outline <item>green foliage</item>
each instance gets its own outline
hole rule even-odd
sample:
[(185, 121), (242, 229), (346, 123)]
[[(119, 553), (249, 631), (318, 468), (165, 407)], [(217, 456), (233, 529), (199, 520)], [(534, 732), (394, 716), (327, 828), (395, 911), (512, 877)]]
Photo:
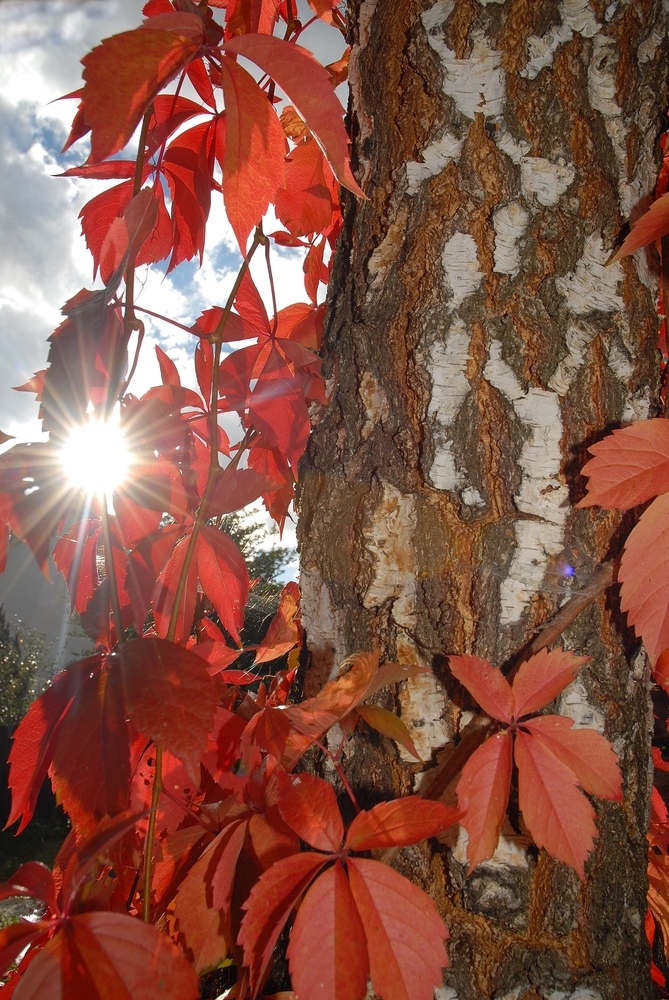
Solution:
[(7, 620), (4, 609), (0, 606), (0, 725), (10, 728), (16, 726), (23, 716), (35, 695), (35, 679), (38, 666), (47, 657), (46, 641), (33, 630), (25, 627), (20, 622), (18, 628), (13, 630)]
[(264, 541), (278, 533), (275, 529), (271, 531), (258, 521), (250, 520), (241, 510), (226, 515), (221, 519), (220, 526), (234, 541), (242, 553), (247, 564), (250, 579), (259, 578), (263, 585), (263, 594), (279, 594), (281, 587), (278, 578), (281, 572), (294, 558), (295, 549), (273, 545), (270, 549), (262, 548)]

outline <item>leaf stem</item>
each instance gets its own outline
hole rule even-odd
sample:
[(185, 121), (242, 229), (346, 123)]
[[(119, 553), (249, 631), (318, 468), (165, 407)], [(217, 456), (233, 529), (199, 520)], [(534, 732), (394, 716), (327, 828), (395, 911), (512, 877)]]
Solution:
[(143, 921), (150, 924), (151, 918), (152, 857), (155, 832), (157, 808), (160, 795), (163, 789), (162, 774), (162, 748), (156, 747), (154, 778), (152, 793), (151, 810), (145, 843), (144, 886), (143, 901)]
[(106, 494), (101, 498), (101, 514), (104, 550), (105, 572), (109, 587), (112, 613), (115, 627), (117, 643), (122, 640), (123, 630), (120, 606), (113, 554), (109, 516)]

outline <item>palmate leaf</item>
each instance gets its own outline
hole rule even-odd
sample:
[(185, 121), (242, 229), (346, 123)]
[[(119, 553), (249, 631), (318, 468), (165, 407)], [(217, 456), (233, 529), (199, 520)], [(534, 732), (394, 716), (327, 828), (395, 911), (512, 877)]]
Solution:
[(225, 56), (221, 62), (221, 79), (224, 93), (226, 113), (226, 138), (223, 168), (223, 191), (227, 216), (244, 255), (250, 231), (260, 222), (284, 177), (284, 160), (286, 142), (281, 125), (268, 98), (248, 72), (233, 59)]
[(369, 971), (369, 961), (364, 927), (341, 862), (337, 862), (320, 875), (309, 889), (299, 909), (293, 926), (287, 951), (293, 989), (298, 996), (328, 1000), (361, 1000), (365, 996)]
[(497, 846), (508, 804), (512, 769), (512, 737), (509, 732), (495, 734), (473, 753), (463, 768), (457, 787), (458, 804), (466, 812), (460, 822), (468, 834), (467, 856), (469, 860), (469, 873), (479, 864), (491, 857)]
[(663, 195), (654, 202), (646, 213), (639, 218), (610, 263), (613, 263), (669, 233), (669, 193)]
[[(444, 941), (450, 935), (430, 897), (388, 866), (372, 860), (348, 858), (347, 864), (351, 890), (366, 935), (372, 984), (376, 994), (387, 1000), (433, 1000), (435, 988), (442, 984), (442, 968), (449, 966)], [(345, 1000), (334, 994), (330, 1000)], [(359, 1000), (351, 995), (350, 1000)]]
[(194, 56), (204, 38), (202, 21), (195, 15), (183, 14), (195, 26), (199, 25), (200, 39), (169, 31), (141, 28), (121, 33), (104, 40), (83, 59), (85, 84), (82, 91), (83, 115), (86, 131), (91, 130), (91, 151), (88, 162), (96, 163), (111, 156), (125, 146), (153, 98)]
[(327, 852), (337, 852), (341, 845), (344, 832), (344, 827), (333, 787), (327, 782), (311, 775), (304, 773), (295, 776), (282, 792), (278, 805), (283, 819), (299, 837), (315, 849)]
[(515, 701), (510, 684), (502, 672), (483, 659), (471, 655), (449, 656), (449, 666), (452, 673), (467, 689), (486, 713), (501, 721), (510, 722), (514, 715)]
[(555, 699), (574, 678), (580, 667), (589, 661), (590, 657), (577, 657), (572, 652), (559, 649), (549, 651), (545, 648), (521, 664), (514, 679), (512, 688), (515, 702), (514, 718), (519, 719), (526, 715), (539, 711)]
[(110, 1000), (194, 1000), (200, 995), (194, 970), (171, 940), (151, 926), (131, 917), (116, 913), (90, 912), (67, 919), (65, 929), (56, 934), (35, 957), (22, 976), (13, 994), (15, 1000)]
[(244, 56), (252, 61), (275, 80), (302, 117), (321, 146), (335, 175), (341, 184), (359, 196), (365, 197), (351, 172), (348, 148), (348, 138), (344, 127), (341, 106), (335, 94), (326, 71), (307, 50), (298, 45), (267, 35), (242, 35), (225, 43), (225, 51)]
[(363, 810), (356, 816), (348, 830), (345, 846), (348, 850), (365, 851), (396, 846), (407, 846), (442, 833), (460, 819), (461, 812), (438, 802), (429, 801), (417, 796), (408, 796), (396, 800), (380, 803), (369, 810)]
[(588, 449), (593, 456), (582, 469), (582, 474), (589, 478), (587, 495), (578, 503), (577, 507), (585, 507), (597, 504), (603, 507), (627, 510), (669, 490), (669, 427), (665, 419), (657, 418), (636, 422), (625, 428), (617, 429)]
[(618, 575), (621, 582), (621, 608), (628, 613), (628, 620), (644, 643), (652, 664), (669, 645), (669, 575), (667, 571), (667, 546), (669, 542), (669, 492), (656, 498), (642, 515), (627, 539)]

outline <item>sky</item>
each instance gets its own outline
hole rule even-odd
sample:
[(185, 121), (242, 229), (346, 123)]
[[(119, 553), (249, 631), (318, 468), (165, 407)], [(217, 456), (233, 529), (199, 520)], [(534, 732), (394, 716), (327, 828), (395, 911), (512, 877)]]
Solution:
[[(88, 154), (88, 139), (79, 142), (64, 156), (60, 156), (77, 102), (58, 99), (81, 86), (81, 58), (103, 38), (139, 25), (143, 0), (0, 0), (0, 277), (0, 430), (20, 440), (37, 440), (41, 434), (33, 395), (11, 390), (45, 365), (48, 347), (46, 339), (61, 321), (60, 306), (82, 287), (94, 287), (92, 259), (85, 246), (77, 216), (87, 200), (104, 189), (102, 183), (54, 176), (69, 167), (83, 163)], [(137, 305), (164, 313), (190, 326), (204, 308), (224, 304), (242, 258), (224, 214), (221, 199), (213, 196), (204, 263), (186, 262), (166, 277), (159, 269), (138, 271)], [(158, 342), (183, 371), (184, 383), (192, 384), (188, 362), (194, 348), (193, 336), (143, 315), (146, 325), (145, 347), (131, 390), (137, 396), (159, 380), (154, 345)], [(293, 301), (305, 301), (301, 268), (301, 251), (283, 249), (272, 257), (279, 309)], [(325, 63), (340, 57), (342, 46), (327, 26), (319, 25), (303, 37)], [(269, 286), (263, 269), (253, 269), (260, 292), (267, 296)], [(290, 524), (284, 532), (283, 544), (294, 546), (294, 529)], [(296, 574), (296, 564), (288, 568), (287, 579)]]

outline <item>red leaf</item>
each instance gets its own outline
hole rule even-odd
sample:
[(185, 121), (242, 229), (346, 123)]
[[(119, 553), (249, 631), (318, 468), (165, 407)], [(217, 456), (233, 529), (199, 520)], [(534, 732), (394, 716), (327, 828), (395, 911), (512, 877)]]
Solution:
[(625, 428), (617, 429), (588, 449), (593, 456), (582, 469), (582, 474), (589, 477), (588, 493), (576, 506), (583, 507), (598, 505), (606, 508), (629, 509), (669, 490), (669, 427), (664, 419), (656, 418), (637, 422)]
[(282, 818), (299, 837), (315, 849), (327, 852), (336, 852), (340, 849), (344, 833), (344, 827), (334, 791), (331, 785), (325, 781), (308, 774), (304, 773), (294, 777), (292, 785), (282, 795), (278, 803)]
[(580, 785), (587, 793), (612, 801), (622, 801), (622, 779), (618, 765), (618, 759), (609, 741), (595, 730), (583, 728), (575, 729), (571, 719), (555, 715), (547, 715), (524, 722), (522, 727), (541, 739), (544, 745), (574, 773)]
[(618, 577), (621, 582), (621, 608), (628, 613), (628, 620), (643, 642), (653, 664), (660, 653), (669, 647), (669, 575), (666, 570), (667, 556), (669, 541), (669, 494), (665, 493), (657, 498), (642, 515), (627, 539)]
[(256, 652), (254, 663), (257, 664), (274, 660), (286, 654), (299, 642), (299, 589), (296, 583), (290, 582), (284, 586), (280, 596), (278, 609), (265, 635)]
[(499, 669), (494, 668), (488, 661), (471, 655), (449, 656), (449, 666), (452, 673), (466, 688), (485, 712), (494, 718), (509, 723), (513, 720), (515, 704), (514, 696), (509, 682)]
[(519, 774), (519, 803), (526, 825), (536, 845), (574, 869), (584, 879), (584, 864), (597, 834), (594, 809), (588, 800), (577, 787), (577, 779), (570, 767), (554, 754), (547, 742), (543, 741), (539, 733), (528, 735), (521, 730), (516, 733), (515, 759)]
[(257, 499), (264, 492), (274, 484), (263, 475), (251, 469), (240, 469), (228, 466), (225, 470), (219, 471), (207, 503), (205, 517), (209, 518), (216, 517), (244, 508)]
[[(40, 937), (44, 937), (53, 925), (48, 921), (28, 921), (22, 918), (19, 922), (11, 924), (0, 929), (0, 976), (4, 977), (9, 967), (28, 946), (37, 942)], [(0, 997), (6, 991), (0, 987)]]
[(386, 865), (370, 860), (349, 858), (347, 863), (351, 890), (365, 930), (373, 987), (376, 994), (387, 1000), (433, 1000), (434, 990), (442, 984), (442, 968), (449, 966), (443, 941), (450, 936), (432, 901), (424, 892)]
[(395, 846), (406, 846), (440, 834), (459, 820), (461, 812), (437, 802), (428, 801), (417, 796), (409, 796), (388, 802), (381, 803), (367, 811), (363, 811), (356, 816), (348, 831), (345, 846), (348, 850), (364, 851)]
[(501, 732), (494, 735), (473, 753), (463, 768), (457, 787), (458, 806), (466, 812), (460, 822), (469, 835), (467, 854), (470, 863), (469, 873), (479, 864), (492, 856), (497, 846), (508, 803), (512, 768), (512, 737), (509, 732)]
[(52, 874), (48, 867), (42, 863), (30, 861), (21, 865), (8, 881), (0, 884), (0, 899), (5, 899), (17, 896), (26, 896), (43, 901), (55, 914), (56, 910), (56, 893)]
[(103, 816), (117, 813), (127, 808), (129, 775), (129, 734), (125, 719), (126, 713), (109, 660), (105, 657), (90, 665), (90, 671), (81, 674), (75, 695), (59, 725), (50, 772), (53, 789), (77, 829), (84, 832)]
[(321, 149), (313, 139), (299, 145), (292, 150), (287, 161), (285, 185), (279, 187), (276, 197), (276, 213), (278, 218), (293, 236), (304, 236), (314, 233), (320, 233), (330, 225), (334, 206), (330, 187), (326, 181), (324, 170), (325, 161)]
[(260, 222), (284, 177), (284, 160), (286, 141), (279, 121), (267, 96), (248, 73), (231, 58), (221, 60), (221, 79), (224, 92), (226, 112), (226, 141), (223, 168), (223, 188), (226, 212), (242, 251), (244, 255), (249, 232)]
[(226, 826), (195, 863), (182, 883), (177, 894), (174, 911), (178, 931), (185, 939), (186, 944), (193, 956), (193, 963), (198, 975), (219, 965), (231, 949), (230, 908), (236, 871), (247, 828), (247, 821), (237, 821)]
[(366, 994), (369, 965), (364, 928), (341, 863), (337, 861), (314, 881), (300, 906), (292, 929), (287, 953), (293, 989), (298, 996), (328, 1000), (361, 1000)]
[(647, 212), (639, 218), (615, 255), (610, 262), (611, 264), (669, 233), (669, 192), (655, 201)]
[(577, 657), (572, 652), (556, 649), (549, 652), (544, 648), (528, 660), (522, 663), (514, 679), (512, 688), (515, 701), (514, 719), (539, 711), (554, 699), (571, 682), (582, 665), (589, 661), (590, 657)]
[(256, 997), (262, 985), (268, 969), (276, 942), (296, 902), (318, 872), (329, 860), (327, 856), (308, 852), (294, 855), (277, 862), (263, 874), (253, 888), (243, 907), (246, 911), (238, 938), (238, 943), (243, 949), (245, 966), (249, 968), (252, 999)]
[(248, 597), (249, 584), (246, 563), (238, 548), (228, 535), (214, 527), (204, 525), (200, 530), (196, 546), (197, 572), (204, 591), (213, 603), (223, 625), (236, 642), (241, 643), (239, 631), (243, 626), (244, 610)]
[(122, 643), (119, 648), (119, 659), (128, 714), (139, 731), (152, 739), (158, 746), (168, 750), (184, 762), (192, 776), (197, 773), (201, 751), (207, 746), (207, 735), (212, 730), (217, 694), (202, 659), (184, 648), (160, 639), (148, 638)]
[(243, 35), (226, 42), (225, 50), (248, 58), (274, 79), (303, 118), (322, 148), (335, 175), (341, 184), (359, 196), (365, 197), (351, 172), (348, 148), (348, 139), (342, 119), (342, 109), (331, 85), (327, 71), (308, 51), (300, 46), (269, 35)]
[(99, 662), (100, 658), (96, 656), (78, 662), (58, 674), (49, 688), (33, 702), (15, 732), (9, 759), (10, 766), (8, 783), (12, 793), (12, 806), (6, 826), (10, 826), (21, 817), (17, 834), (23, 830), (32, 817), (38, 794), (52, 760), (60, 726), (67, 710), (71, 705), (84, 678)]
[[(190, 534), (178, 541), (158, 577), (156, 581), (153, 597), (153, 608), (156, 631), (161, 638), (167, 637), (178, 588), (190, 542)], [(179, 605), (174, 640), (178, 643), (184, 642), (191, 633), (196, 599), (196, 583), (197, 569), (195, 559), (191, 559)]]
[(194, 55), (203, 39), (195, 40), (173, 32), (138, 28), (106, 39), (83, 58), (85, 85), (82, 92), (85, 123), (91, 131), (91, 153), (87, 162), (96, 163), (111, 156), (125, 146), (138, 124), (145, 110), (158, 93)]
[(158, 202), (151, 188), (144, 188), (135, 195), (123, 209), (121, 215), (113, 221), (105, 237), (100, 253), (100, 275), (104, 283), (108, 283), (112, 276), (134, 263), (142, 246), (151, 235), (158, 220)]
[(117, 913), (91, 912), (71, 918), (67, 924), (67, 931), (59, 933), (37, 954), (23, 975), (16, 996), (22, 1000), (104, 1000), (133, 1000), (140, 997), (144, 1000), (195, 1000), (199, 995), (196, 973), (170, 939), (151, 926), (131, 917)]
[(53, 558), (57, 570), (65, 576), (72, 608), (80, 613), (84, 611), (99, 584), (97, 565), (97, 549), (101, 528), (101, 522), (90, 520), (72, 525), (68, 531), (60, 536), (53, 549)]

